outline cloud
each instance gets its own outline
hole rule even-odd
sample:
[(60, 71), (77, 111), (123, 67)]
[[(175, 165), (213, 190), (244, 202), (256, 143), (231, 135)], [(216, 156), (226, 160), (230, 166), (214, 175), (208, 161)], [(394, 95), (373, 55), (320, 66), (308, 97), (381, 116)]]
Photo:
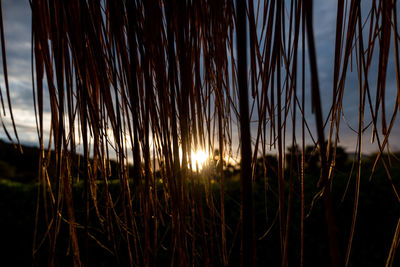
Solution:
[[(32, 96), (31, 71), (30, 55), (31, 51), (31, 15), (29, 1), (19, 0), (7, 0), (2, 2), (5, 36), (6, 46), (7, 66), (10, 89), (11, 102), (13, 107), (14, 118), (22, 141), (31, 142), (35, 137), (37, 141), (36, 127), (34, 120), (34, 112)], [(6, 115), (3, 119), (10, 133), (12, 132), (10, 117), (8, 110), (8, 106), (5, 102), (6, 106)], [(0, 63), (0, 84), (3, 96), (5, 98), (5, 87), (3, 71), (3, 67)], [(4, 137), (4, 132), (1, 130), (1, 136)]]
[[(31, 64), (31, 12), (28, 0), (3, 0), (3, 13), (5, 30), (9, 80), (11, 89), (12, 104), (17, 125), (21, 139), (30, 142), (37, 138), (32, 97)], [(336, 26), (336, 17), (337, 1), (316, 0), (314, 4), (314, 11), (313, 15), (318, 69), (321, 92), (321, 98), (323, 109), (323, 115), (327, 118), (332, 100), (332, 91)], [(355, 62), (353, 61), (353, 72), (347, 71), (345, 93), (343, 103), (343, 113), (350, 126), (356, 129), (358, 121), (358, 80)], [(389, 60), (389, 67), (387, 77), (387, 91), (386, 100), (387, 120), (389, 120), (394, 107), (395, 96), (397, 92), (395, 76), (393, 44)], [(355, 135), (346, 124), (341, 123), (341, 144), (347, 147), (349, 151), (353, 151), (355, 146)], [(311, 99), (309, 80), (306, 86), (306, 118), (315, 137), (315, 119), (310, 107)], [(376, 55), (371, 65), (369, 81), (373, 100), (375, 103), (375, 94), (378, 60)], [(400, 127), (397, 119), (391, 138), (391, 144), (400, 143)], [(49, 118), (49, 110), (47, 89), (44, 89), (45, 97), (45, 116)], [(2, 74), (2, 64), (0, 64), (0, 85), (4, 97), (5, 93), (4, 78)], [(364, 19), (368, 16), (369, 4), (365, 1), (362, 6), (362, 12)], [(257, 127), (252, 124), (252, 137), (256, 135)], [(366, 115), (366, 123), (372, 119), (368, 109)], [(368, 29), (366, 25), (364, 39), (368, 33)], [(366, 145), (366, 149), (371, 150), (375, 148)], [(296, 127), (300, 130), (300, 125), (298, 121)], [(302, 52), (299, 46), (299, 57)], [(299, 122), (300, 112), (297, 112)], [(375, 49), (375, 56), (379, 51)], [(308, 54), (305, 58), (308, 62)], [(10, 119), (8, 114), (6, 121)], [(287, 128), (288, 134), (291, 128)], [(307, 61), (307, 72), (309, 72)], [(366, 140), (370, 138), (366, 136)]]

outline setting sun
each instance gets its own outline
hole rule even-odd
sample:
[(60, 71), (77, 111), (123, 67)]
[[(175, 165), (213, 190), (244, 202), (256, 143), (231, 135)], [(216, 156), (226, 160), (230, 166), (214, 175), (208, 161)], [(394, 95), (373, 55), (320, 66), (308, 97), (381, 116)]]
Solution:
[(191, 156), (191, 161), (192, 169), (195, 171), (199, 170), (200, 171), (205, 165), (209, 159), (210, 156), (209, 155), (206, 151), (202, 150), (198, 150), (196, 151), (192, 151)]

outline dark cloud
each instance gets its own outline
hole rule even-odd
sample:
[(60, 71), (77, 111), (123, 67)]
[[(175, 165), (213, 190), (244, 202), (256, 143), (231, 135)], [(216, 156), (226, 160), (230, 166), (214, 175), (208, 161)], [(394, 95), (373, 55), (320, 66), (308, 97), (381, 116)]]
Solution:
[[(31, 77), (31, 65), (30, 61), (31, 45), (31, 14), (29, 5), (29, 1), (19, 0), (2, 1), (3, 7), (3, 14), (5, 33), (7, 60), (7, 67), (12, 98), (12, 102), (13, 106), (29, 109), (29, 108), (33, 109)], [(1, 64), (1, 86), (4, 94), (5, 85), (4, 84), (3, 69)]]

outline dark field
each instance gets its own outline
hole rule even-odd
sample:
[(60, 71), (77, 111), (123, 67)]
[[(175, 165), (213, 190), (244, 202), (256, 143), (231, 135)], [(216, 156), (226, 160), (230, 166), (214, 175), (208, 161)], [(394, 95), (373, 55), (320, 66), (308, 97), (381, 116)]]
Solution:
[[(0, 194), (1, 261), (3, 266), (47, 266), (49, 239), (45, 238), (38, 250), (34, 263), (32, 259), (32, 248), (35, 223), (35, 214), (37, 199), (37, 183), (26, 175), (34, 176), (35, 168), (35, 149), (25, 148), (26, 154), (17, 156), (9, 145), (2, 143)], [(390, 249), (397, 222), (400, 207), (383, 167), (379, 164), (370, 181), (371, 170), (375, 155), (364, 156), (362, 170), (359, 207), (350, 262), (350, 266), (380, 266), (384, 265)], [(280, 248), (279, 225), (277, 217), (278, 197), (276, 190), (277, 177), (273, 171), (265, 178), (259, 164), (254, 186), (255, 225), (257, 252), (257, 261), (259, 266), (278, 266), (280, 262)], [(312, 198), (318, 193), (315, 188), (319, 178), (318, 169), (309, 161), (309, 173), (305, 178), (305, 208), (307, 216), (304, 227), (304, 266), (326, 266), (329, 262), (329, 252), (322, 201), (318, 198), (311, 209)], [(129, 265), (125, 239), (118, 226), (114, 226), (115, 244), (105, 234), (106, 230), (97, 216), (92, 202), (90, 207), (89, 242), (89, 266), (115, 266), (119, 263), (123, 266)], [(345, 254), (353, 211), (355, 172), (351, 178), (345, 198), (341, 201), (347, 184), (352, 163), (347, 157), (338, 165), (332, 187), (334, 206), (341, 252)], [(240, 261), (240, 243), (237, 231), (240, 214), (240, 195), (239, 170), (231, 167), (225, 171), (225, 206), (227, 230), (226, 231), (230, 266), (238, 266)], [(293, 183), (286, 183), (287, 188), (286, 193), (292, 192), (288, 255), (290, 265), (297, 266), (300, 258), (300, 209), (299, 180), (295, 170), (292, 179)], [(169, 266), (173, 254), (171, 244), (171, 227), (166, 210), (160, 210), (160, 219), (157, 230), (158, 245), (150, 254), (156, 266)], [(219, 178), (210, 172), (210, 177), (198, 177), (204, 181), (197, 184), (198, 198), (193, 200), (207, 205), (211, 200), (215, 206), (219, 208)], [(70, 241), (67, 222), (62, 221), (57, 241), (56, 266), (71, 266)], [(83, 224), (83, 183), (79, 182), (73, 188), (74, 203), (76, 222)], [(110, 194), (115, 201), (115, 212), (120, 213), (120, 189), (118, 180), (110, 180), (109, 185)], [(209, 232), (220, 227), (218, 213), (205, 210), (204, 219)], [(43, 200), (40, 198), (37, 238), (38, 245), (46, 233), (43, 209)], [(197, 244), (194, 261), (196, 266), (202, 266), (204, 261), (201, 243), (203, 239), (200, 231), (196, 231)], [(221, 265), (220, 259), (211, 255), (219, 255), (220, 246), (213, 239), (219, 240), (219, 236), (215, 234), (212, 238), (207, 235), (206, 242), (214, 244), (215, 252), (209, 251), (212, 263), (217, 266)], [(397, 189), (400, 185), (400, 162), (393, 156), (390, 173)], [(104, 215), (104, 183), (98, 182), (98, 207)], [(141, 207), (137, 207), (136, 219), (139, 233), (143, 233), (143, 217), (140, 213)], [(158, 182), (157, 197), (162, 205), (164, 199), (164, 192), (162, 184)], [(83, 245), (84, 231), (82, 226), (77, 226), (78, 244)], [(285, 177), (289, 182), (291, 172), (286, 169)], [(272, 156), (269, 161), (272, 171), (275, 162)], [(399, 264), (398, 252), (394, 265)], [(119, 252), (118, 258), (112, 255), (115, 251)], [(133, 204), (138, 198), (133, 195)], [(206, 179), (213, 179), (209, 184)], [(67, 212), (64, 207), (63, 214)], [(105, 248), (100, 247), (100, 242)]]

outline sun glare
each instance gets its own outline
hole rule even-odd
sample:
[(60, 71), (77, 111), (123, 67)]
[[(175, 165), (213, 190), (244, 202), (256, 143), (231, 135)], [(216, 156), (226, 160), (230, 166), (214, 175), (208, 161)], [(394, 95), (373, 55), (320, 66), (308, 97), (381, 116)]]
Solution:
[(200, 172), (205, 165), (209, 159), (209, 155), (206, 151), (202, 150), (198, 150), (196, 151), (192, 151), (191, 154), (191, 161), (192, 169), (195, 171), (199, 170)]

